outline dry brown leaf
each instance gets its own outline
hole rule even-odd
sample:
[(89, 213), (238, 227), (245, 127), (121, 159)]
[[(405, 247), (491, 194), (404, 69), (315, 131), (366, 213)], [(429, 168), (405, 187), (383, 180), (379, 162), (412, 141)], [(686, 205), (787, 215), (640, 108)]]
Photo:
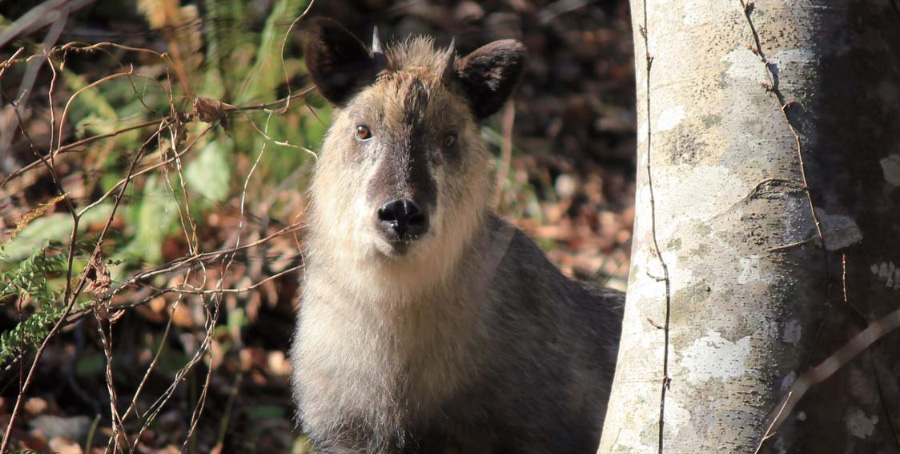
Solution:
[(110, 290), (111, 282), (110, 271), (103, 262), (102, 257), (99, 253), (92, 257), (85, 274), (85, 278), (88, 283), (85, 289), (87, 292), (99, 297), (105, 296)]
[(83, 450), (79, 444), (66, 438), (58, 437), (52, 439), (49, 444), (51, 450), (57, 454), (83, 454)]
[(45, 412), (49, 406), (47, 402), (43, 399), (38, 397), (33, 397), (26, 400), (24, 407), (27, 413), (31, 415), (38, 415)]

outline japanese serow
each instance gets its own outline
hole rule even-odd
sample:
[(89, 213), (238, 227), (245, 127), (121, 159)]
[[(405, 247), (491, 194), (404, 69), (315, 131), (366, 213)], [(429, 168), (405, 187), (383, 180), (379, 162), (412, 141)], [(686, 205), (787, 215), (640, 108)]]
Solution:
[(567, 279), (524, 233), (493, 214), (491, 160), (478, 123), (501, 108), (516, 84), (524, 67), (525, 49), (517, 40), (492, 42), (461, 58), (453, 49), (437, 49), (430, 38), (414, 38), (383, 49), (376, 35), (371, 50), (335, 21), (319, 18), (307, 27), (303, 47), (309, 74), (323, 96), (334, 106), (332, 124), (325, 138), (311, 185), (301, 306), (292, 348), (293, 386), (300, 424), (319, 453), (461, 453), (595, 453), (598, 444), (615, 365), (621, 320), (621, 293)]

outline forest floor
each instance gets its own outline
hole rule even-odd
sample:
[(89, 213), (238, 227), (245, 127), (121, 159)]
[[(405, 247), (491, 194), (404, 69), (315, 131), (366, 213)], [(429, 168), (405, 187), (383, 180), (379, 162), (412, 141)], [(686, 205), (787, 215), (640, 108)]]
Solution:
[[(39, 4), (80, 4), (50, 44), (112, 42), (126, 47), (60, 52), (52, 73), (47, 64), (30, 83), (27, 59), (54, 31), (55, 23), (18, 28), (33, 2), (2, 5), (0, 31), (19, 30), (9, 42), (0, 42), (0, 59), (8, 61), (0, 75), (0, 298), (0, 332), (9, 333), (29, 320), (43, 324), (34, 343), (6, 344), (0, 358), (0, 430), (16, 415), (10, 434), (11, 449), (67, 454), (108, 452), (114, 440), (138, 453), (306, 453), (293, 421), (288, 352), (296, 310), (306, 184), (314, 160), (296, 157), (317, 146), (329, 111), (316, 96), (298, 98), (287, 114), (230, 112), (226, 122), (217, 117), (205, 124), (188, 124), (184, 113), (203, 111), (189, 103), (161, 97), (162, 111), (131, 79), (136, 74), (164, 88), (191, 79), (197, 93), (216, 93), (220, 101), (242, 106), (268, 102), (307, 87), (295, 54), (284, 70), (298, 71), (290, 91), (276, 69), (270, 97), (238, 96), (256, 87), (210, 78), (213, 55), (221, 58), (220, 66), (252, 64), (242, 55), (251, 35), (266, 45), (268, 18), (277, 13), (281, 0), (248, 2), (246, 17), (225, 14), (223, 1), (190, 3), (104, 0), (89, 2), (64, 0)], [(495, 209), (531, 235), (566, 275), (626, 289), (634, 214), (635, 130), (633, 48), (627, 0), (535, 0), (441, 1), (331, 0), (317, 3), (309, 14), (334, 17), (360, 36), (368, 36), (376, 23), (387, 41), (415, 34), (432, 34), (440, 45), (454, 36), (463, 54), (495, 39), (519, 38), (529, 50), (527, 70), (513, 101), (485, 124), (484, 134), (497, 156)], [(154, 138), (150, 127), (79, 147), (77, 142), (126, 126), (157, 117), (164, 119)], [(86, 286), (38, 359), (35, 348), (79, 288), (79, 278)], [(76, 152), (59, 154), (52, 168), (34, 164), (37, 156), (69, 147)], [(72, 215), (96, 202), (99, 208), (81, 216), (75, 244), (71, 244)], [(31, 266), (48, 274), (24, 284), (22, 270)], [(291, 137), (295, 157), (278, 157), (289, 150), (272, 137)], [(291, 19), (270, 22), (284, 35)], [(170, 158), (165, 143), (184, 154)], [(29, 84), (33, 96), (23, 98), (22, 87)], [(231, 50), (211, 51), (213, 41)], [(247, 134), (258, 140), (241, 148)], [(190, 19), (178, 27), (175, 16)]]

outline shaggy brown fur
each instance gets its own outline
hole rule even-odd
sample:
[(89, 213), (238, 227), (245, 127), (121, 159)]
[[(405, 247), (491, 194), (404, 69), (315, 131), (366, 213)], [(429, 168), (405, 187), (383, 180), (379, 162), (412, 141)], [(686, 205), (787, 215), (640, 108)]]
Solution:
[[(595, 453), (616, 359), (621, 317), (621, 295), (580, 284), (563, 277), (526, 235), (490, 213), (491, 179), (488, 154), (477, 122), (500, 108), (515, 85), (524, 63), (524, 48), (516, 41), (498, 41), (456, 60), (452, 50), (435, 50), (430, 39), (416, 38), (381, 52), (377, 43), (373, 54), (337, 23), (319, 19), (308, 28), (304, 49), (310, 74), (324, 96), (336, 106), (333, 124), (326, 136), (310, 192), (312, 199), (301, 310), (292, 350), (295, 394), (300, 422), (320, 453)], [(412, 237), (397, 236), (379, 220), (380, 207), (394, 200), (407, 200), (427, 216), (427, 231)]]

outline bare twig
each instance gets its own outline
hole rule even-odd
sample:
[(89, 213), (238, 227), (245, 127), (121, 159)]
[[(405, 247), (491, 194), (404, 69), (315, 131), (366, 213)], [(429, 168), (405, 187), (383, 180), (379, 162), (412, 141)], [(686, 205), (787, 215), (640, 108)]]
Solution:
[[(102, 78), (87, 85), (79, 89), (69, 97), (68, 101), (67, 101), (60, 119), (60, 122), (58, 136), (61, 140), (63, 134), (63, 130), (69, 109), (76, 98), (84, 92), (111, 80), (122, 77), (126, 77), (134, 75), (133, 68), (128, 72), (116, 73)], [(56, 153), (51, 153), (50, 159), (51, 164)]]
[(291, 32), (299, 21), (303, 19), (311, 9), (315, 3), (315, 0), (311, 0), (304, 11), (297, 17), (293, 20), (284, 35), (281, 45), (280, 60), (282, 69), (284, 73), (285, 82), (287, 89), (288, 95), (285, 99), (283, 108), (278, 111), (279, 114), (284, 113), (290, 108), (290, 101), (294, 98), (291, 95), (292, 88), (290, 82), (290, 78), (284, 58), (285, 47)]
[(66, 17), (70, 13), (82, 8), (94, 2), (96, 0), (48, 0), (34, 7), (7, 26), (0, 33), (0, 49), (18, 36), (36, 31), (42, 28), (52, 24), (61, 17)]
[(872, 323), (834, 353), (816, 366), (799, 377), (780, 401), (772, 415), (766, 431), (757, 446), (756, 452), (759, 452), (764, 442), (774, 434), (802, 397), (811, 387), (823, 382), (861, 353), (869, 348), (878, 340), (900, 327), (900, 303), (897, 309)]
[(766, 249), (767, 252), (774, 252), (781, 251), (808, 244), (813, 242), (818, 238), (814, 236), (809, 238), (798, 241), (782, 245), (771, 247)]
[[(884, 389), (878, 369), (878, 364), (875, 359), (874, 354), (877, 347), (873, 345), (867, 355), (875, 381), (879, 399), (887, 424), (893, 439), (897, 444), (900, 449), (900, 437), (892, 419), (890, 410), (884, 397)], [(863, 311), (851, 303), (849, 296), (849, 288), (847, 278), (847, 255), (842, 253), (841, 258), (842, 274), (841, 278), (844, 304), (855, 313), (864, 326), (870, 325), (869, 319)]]
[[(151, 120), (125, 127), (119, 129), (111, 132), (89, 137), (57, 148), (52, 156), (58, 156), (58, 155), (75, 151), (79, 148), (96, 141), (116, 136), (134, 130), (148, 127), (172, 120), (169, 116), (164, 118)], [(8, 182), (32, 170), (50, 159), (50, 155), (41, 156), (35, 161), (11, 173), (0, 182), (0, 188), (4, 187)]]
[[(8, 107), (15, 110), (17, 116), (22, 115), (27, 104), (40, 70), (49, 55), (47, 51), (57, 42), (68, 19), (69, 9), (66, 4), (69, 0), (52, 0), (33, 9), (5, 30), (0, 37), (0, 48), (4, 45), (6, 41), (13, 38), (16, 34), (27, 30), (27, 28), (19, 28), (18, 25), (28, 20), (32, 13), (37, 12), (37, 18), (38, 25), (43, 26), (43, 21), (48, 21), (51, 26), (42, 44), (42, 52), (35, 54), (36, 58), (30, 60), (26, 68), (15, 102)], [(7, 150), (12, 141), (15, 124), (0, 125), (0, 150)], [(46, 6), (51, 10), (42, 15), (39, 10)]]
[[(74, 307), (78, 297), (88, 281), (87, 276), (92, 267), (86, 267), (76, 287), (72, 291), (71, 280), (76, 243), (79, 216), (73, 211), (72, 212), (74, 222), (68, 258), (66, 288), (64, 300), (66, 307), (62, 314), (46, 336), (37, 350), (28, 373), (14, 405), (0, 449), (0, 454), (6, 454), (11, 434), (15, 421), (27, 392), (34, 377), (39, 362), (49, 343), (60, 330)], [(99, 236), (92, 257), (96, 258), (99, 253), (103, 240), (108, 232), (127, 185), (126, 183), (121, 188), (107, 222)], [(144, 144), (134, 157), (129, 168), (126, 179), (130, 179), (144, 150), (159, 133), (159, 129)]]
[[(240, 221), (234, 246), (211, 252), (201, 252), (197, 223), (192, 213), (182, 158), (216, 127), (212, 123), (197, 133), (192, 127), (190, 140), (184, 140), (188, 124), (204, 120), (197, 110), (182, 113), (176, 106), (183, 98), (175, 99), (172, 80), (160, 81), (155, 77), (149, 79), (165, 88), (170, 111), (164, 116), (145, 105), (158, 118), (121, 127), (113, 131), (68, 142), (64, 134), (74, 102), (86, 92), (114, 79), (127, 77), (137, 97), (142, 98), (133, 78), (146, 77), (119, 62), (123, 71), (107, 75), (78, 89), (69, 96), (60, 112), (54, 100), (58, 75), (65, 69), (67, 53), (105, 52), (117, 60), (115, 49), (149, 55), (164, 61), (167, 78), (171, 69), (184, 90), (189, 90), (187, 78), (168, 54), (146, 49), (105, 42), (96, 44), (72, 43), (46, 49), (42, 56), (33, 55), (20, 60), (21, 48), (0, 65), (0, 78), (12, 64), (25, 63), (34, 66), (42, 57), (50, 63), (52, 74), (49, 93), (50, 146), (39, 150), (29, 136), (36, 160), (6, 173), (0, 184), (0, 190), (8, 183), (30, 172), (48, 172), (73, 219), (65, 266), (65, 292), (61, 299), (64, 310), (41, 343), (28, 367), (21, 361), (19, 391), (0, 449), (0, 454), (6, 454), (10, 443), (11, 432), (49, 343), (65, 326), (89, 314), (96, 316), (102, 351), (107, 360), (105, 378), (109, 395), (112, 435), (109, 446), (116, 451), (135, 451), (138, 441), (184, 380), (204, 358), (211, 358), (215, 332), (223, 295), (253, 291), (299, 269), (303, 265), (293, 266), (247, 285), (226, 287), (226, 277), (238, 253), (266, 245), (274, 238), (299, 231), (302, 226), (297, 222), (257, 240), (242, 244), (248, 191), (251, 180), (269, 142), (302, 150), (316, 157), (308, 148), (270, 137), (268, 126), (273, 114), (285, 114), (293, 100), (307, 96), (314, 88), (292, 92), (284, 56), (281, 61), (289, 94), (279, 100), (241, 106), (231, 105), (215, 100), (223, 116), (239, 111), (264, 139), (260, 152), (245, 179), (240, 199)], [(126, 309), (168, 293), (177, 293), (171, 311), (195, 299), (205, 306), (204, 327), (193, 334), (202, 341), (187, 363), (178, 371), (167, 390), (145, 411), (138, 409), (138, 401), (145, 390), (151, 373), (157, 366), (166, 341), (160, 343), (125, 411), (121, 413), (113, 375), (113, 322)], [(88, 305), (77, 302), (83, 294), (91, 291), (89, 274), (97, 269), (101, 249), (112, 227), (118, 208), (137, 178), (158, 169), (163, 171), (168, 190), (177, 198), (180, 224), (189, 250), (187, 256), (157, 268), (133, 274)], [(125, 176), (99, 197), (82, 206), (65, 195), (57, 159), (64, 154), (82, 151), (97, 142), (152, 126), (156, 128), (133, 155)], [(83, 242), (79, 237), (84, 214), (100, 204), (111, 202), (112, 210), (97, 237), (87, 265), (79, 277), (75, 277), (76, 258)], [(212, 366), (206, 372), (183, 446), (191, 443), (205, 406), (212, 372)], [(182, 279), (180, 286), (169, 284), (171, 288), (157, 289), (145, 284), (153, 277), (176, 272)], [(119, 293), (137, 287), (134, 298), (124, 304), (111, 304)], [(265, 126), (260, 128), (247, 111), (262, 111), (268, 114)], [(214, 272), (207, 276), (206, 266), (217, 261), (221, 264), (215, 287), (211, 288)], [(313, 6), (311, 1), (305, 11), (293, 21), (282, 43), (282, 55), (291, 30)], [(127, 433), (126, 428), (130, 417), (136, 418), (142, 423), (137, 433)], [(154, 144), (159, 147), (159, 161), (151, 163), (145, 157), (153, 154), (149, 150)], [(169, 336), (174, 313), (169, 318), (163, 337)], [(178, 184), (170, 180), (170, 164), (178, 176)], [(28, 137), (22, 119), (17, 117), (19, 130)], [(81, 1), (85, 0), (50, 0), (44, 3)], [(267, 222), (258, 232), (270, 232)], [(269, 199), (264, 205), (266, 212), (274, 199)], [(150, 297), (142, 301), (140, 295), (150, 293)], [(168, 131), (168, 141), (159, 139)], [(26, 104), (21, 96), (19, 106)]]
[[(780, 89), (778, 74), (772, 67), (761, 44), (760, 36), (753, 21), (754, 3), (748, 0), (738, 0), (753, 37), (753, 45), (751, 49), (759, 58), (764, 67), (768, 81), (764, 88), (773, 95), (778, 109), (794, 140), (799, 167), (801, 183), (806, 196), (817, 237), (821, 242), (824, 272), (826, 280), (826, 303), (830, 303), (831, 287), (831, 275), (828, 252), (819, 217), (815, 210), (812, 194), (808, 184), (801, 140), (797, 131), (787, 114), (787, 108), (797, 103), (792, 100), (786, 100)], [(835, 372), (833, 361), (845, 350), (843, 348), (828, 359), (796, 381), (789, 392), (783, 398), (781, 404), (777, 407), (771, 422), (757, 446), (757, 452), (766, 440), (770, 437), (793, 408), (809, 387), (820, 382)], [(804, 244), (810, 240), (803, 241), (770, 249), (770, 252)], [(857, 355), (860, 351), (853, 352), (852, 356)]]
[[(104, 377), (106, 382), (110, 400), (109, 404), (112, 423), (112, 436), (110, 441), (113, 443), (114, 452), (123, 451), (119, 444), (121, 438), (125, 445), (129, 445), (128, 437), (125, 428), (123, 419), (117, 409), (118, 395), (115, 389), (113, 376), (112, 329), (112, 320), (104, 320), (99, 311), (95, 310), (94, 312), (97, 323), (97, 329), (100, 336), (103, 352), (106, 360), (105, 373)], [(103, 328), (106, 323), (106, 329)]]
[(670, 327), (671, 305), (671, 281), (668, 267), (659, 246), (656, 224), (656, 201), (651, 168), (652, 164), (652, 152), (651, 101), (650, 90), (651, 71), (653, 60), (649, 48), (648, 13), (647, 0), (643, 0), (642, 5), (642, 25), (640, 31), (644, 45), (645, 85), (645, 117), (647, 122), (646, 151), (646, 171), (651, 220), (651, 235), (655, 254), (661, 265), (663, 274), (661, 281), (665, 283), (665, 311), (663, 324), (664, 340), (663, 367), (663, 374), (660, 385), (660, 403), (658, 429), (658, 453), (663, 454), (664, 448), (665, 408), (666, 398), (671, 382), (669, 373)]
[(774, 98), (778, 105), (778, 109), (794, 140), (798, 162), (802, 187), (805, 192), (810, 212), (817, 235), (821, 242), (824, 269), (826, 278), (826, 301), (830, 301), (831, 285), (830, 267), (827, 247), (820, 220), (815, 210), (812, 195), (806, 175), (806, 166), (804, 161), (802, 144), (799, 134), (787, 115), (786, 107), (793, 105), (796, 101), (787, 101), (781, 91), (777, 72), (772, 69), (772, 65), (768, 60), (762, 47), (760, 37), (751, 17), (754, 5), (750, 0), (739, 0), (745, 17), (750, 28), (754, 41), (753, 51), (757, 55), (764, 66), (768, 82), (766, 90), (773, 94)]
[(247, 117), (249, 122), (257, 132), (261, 135), (266, 139), (277, 145), (288, 147), (300, 150), (305, 152), (315, 159), (319, 159), (315, 152), (303, 146), (295, 145), (285, 141), (280, 141), (271, 137), (266, 131), (260, 129), (256, 123), (248, 116)]
[[(236, 252), (252, 248), (279, 236), (298, 231), (302, 228), (302, 224), (292, 224), (266, 237), (248, 244), (236, 247), (210, 252), (199, 254), (174, 261), (160, 267), (149, 270), (136, 274), (124, 282), (117, 289), (112, 289), (106, 298), (110, 299), (114, 296), (116, 292), (142, 281), (158, 275), (165, 274), (190, 265), (194, 263), (200, 263), (215, 260)], [(129, 305), (122, 305), (116, 307), (132, 307)]]
[[(167, 321), (165, 329), (161, 337), (162, 341), (157, 348), (153, 358), (147, 368), (132, 397), (132, 400), (125, 412), (122, 415), (122, 420), (125, 421), (133, 410), (137, 413), (136, 408), (137, 402), (149, 378), (151, 373), (155, 368), (158, 363), (162, 352), (166, 345), (165, 339), (168, 337), (174, 318), (170, 316)], [(180, 295), (177, 301), (173, 304), (172, 311), (174, 313), (181, 298)], [(136, 447), (137, 446), (132, 446), (132, 450)], [(134, 443), (137, 443), (137, 438)]]

